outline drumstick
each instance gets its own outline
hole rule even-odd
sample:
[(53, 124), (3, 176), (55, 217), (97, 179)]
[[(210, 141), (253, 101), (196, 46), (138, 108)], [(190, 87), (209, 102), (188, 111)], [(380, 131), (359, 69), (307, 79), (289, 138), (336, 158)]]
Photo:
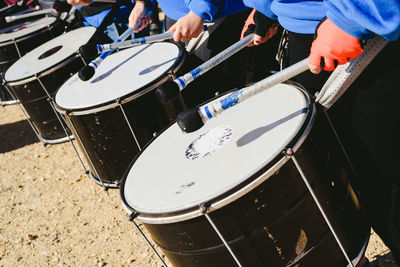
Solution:
[[(114, 51), (116, 49), (109, 51), (101, 53), (99, 57), (92, 61), (86, 66), (81, 69), (78, 74), (79, 78), (84, 81), (86, 81), (90, 79), (94, 76), (95, 72), (95, 71), (104, 59)], [(141, 20), (140, 20), (135, 28), (129, 28), (123, 33), (120, 36), (114, 43), (120, 42), (124, 40), (130, 36), (140, 25), (141, 24)]]
[[(80, 47), (79, 51), (83, 57), (93, 57), (100, 53), (117, 49), (127, 48), (136, 46), (140, 45), (172, 39), (174, 32), (167, 32), (159, 34), (132, 39), (133, 40), (122, 41), (118, 43), (102, 44), (86, 44)], [(208, 31), (208, 26), (204, 25), (204, 31)]]
[(46, 9), (42, 10), (19, 15), (15, 15), (3, 17), (0, 18), (0, 24), (1, 26), (5, 25), (10, 22), (22, 19), (33, 17), (41, 15), (49, 14), (53, 12), (53, 9)]
[(271, 87), (289, 79), (309, 69), (308, 64), (308, 58), (301, 61), (252, 85), (235, 91), (231, 93), (227, 96), (223, 96), (198, 108), (194, 108), (188, 109), (179, 114), (177, 118), (177, 123), (182, 130), (183, 131), (188, 133), (193, 132), (201, 128), (207, 120), (209, 120), (231, 107)]
[(166, 82), (156, 89), (156, 95), (158, 99), (161, 103), (166, 103), (171, 101), (179, 95), (180, 91), (184, 89), (187, 85), (200, 76), (211, 69), (227, 59), (245, 47), (252, 42), (254, 34), (249, 34), (241, 40), (232, 45), (210, 59), (191, 71), (184, 75), (173, 80), (166, 81)]
[(80, 54), (84, 57), (93, 57), (101, 53), (118, 49), (131, 47), (154, 42), (167, 40), (172, 38), (174, 32), (168, 32), (164, 33), (155, 35), (132, 39), (127, 41), (122, 41), (118, 43), (103, 44), (86, 44), (80, 47), (79, 50)]

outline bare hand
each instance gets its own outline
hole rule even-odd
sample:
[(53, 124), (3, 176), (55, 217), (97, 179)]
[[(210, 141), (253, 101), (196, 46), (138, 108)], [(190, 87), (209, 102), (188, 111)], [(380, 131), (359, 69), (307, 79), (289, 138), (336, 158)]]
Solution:
[(67, 0), (68, 4), (75, 6), (86, 6), (90, 5), (93, 1), (94, 0)]
[(129, 16), (129, 27), (131, 28), (135, 28), (138, 24), (140, 20), (140, 24), (139, 26), (134, 32), (136, 33), (140, 31), (146, 27), (150, 22), (150, 18), (147, 14), (147, 9), (144, 3), (143, 2), (139, 2), (137, 1)]
[(178, 42), (181, 41), (183, 42), (191, 40), (193, 38), (198, 37), (201, 32), (203, 31), (204, 27), (204, 19), (201, 18), (191, 11), (188, 14), (178, 20), (168, 31), (169, 32), (170, 32), (174, 31), (175, 32), (173, 36), (174, 41)]

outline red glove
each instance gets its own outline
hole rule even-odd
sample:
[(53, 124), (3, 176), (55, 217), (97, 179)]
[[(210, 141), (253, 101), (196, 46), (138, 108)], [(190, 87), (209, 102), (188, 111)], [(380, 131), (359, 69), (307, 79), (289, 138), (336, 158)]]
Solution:
[(345, 32), (338, 27), (330, 20), (326, 19), (318, 26), (316, 34), (316, 39), (313, 41), (309, 58), (309, 63), (310, 71), (317, 74), (321, 71), (322, 67), (326, 71), (333, 71), (337, 64), (341, 65), (346, 63), (350, 60), (359, 56), (363, 51), (360, 44), (360, 40)]

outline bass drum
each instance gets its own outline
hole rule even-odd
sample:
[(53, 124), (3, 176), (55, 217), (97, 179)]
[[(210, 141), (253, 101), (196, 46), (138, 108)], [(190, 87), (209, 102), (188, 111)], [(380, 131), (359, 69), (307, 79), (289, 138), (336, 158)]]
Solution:
[(90, 176), (99, 184), (109, 187), (117, 187), (126, 168), (137, 153), (158, 133), (175, 119), (177, 114), (182, 110), (179, 100), (165, 105), (160, 104), (155, 95), (155, 89), (167, 80), (174, 78), (184, 60), (184, 55), (182, 49), (179, 45), (168, 42), (161, 42), (133, 47), (108, 56), (96, 70), (95, 74), (89, 81), (81, 81), (77, 74), (70, 78), (56, 93), (55, 102), (57, 110), (64, 115), (90, 164)]
[[(0, 75), (3, 77), (8, 68), (20, 58), (33, 49), (46, 42), (63, 33), (65, 29), (65, 24), (54, 17), (45, 17), (16, 24), (0, 30)], [(5, 87), (4, 89), (4, 85), (0, 85), (0, 104), (3, 105), (16, 103), (15, 99)]]
[[(329, 267), (346, 266), (347, 262), (300, 175), (302, 171), (313, 188), (348, 255), (356, 265), (365, 250), (370, 231), (349, 180), (352, 176), (335, 137), (324, 117), (318, 116), (307, 92), (297, 85), (289, 84), (279, 84), (226, 111), (206, 124), (200, 131), (183, 134), (177, 124), (173, 124), (150, 143), (131, 164), (123, 178), (120, 188), (122, 201), (126, 210), (146, 227), (155, 242), (163, 251), (174, 266), (236, 266), (233, 254), (242, 266), (320, 266)], [(296, 168), (294, 157), (299, 162), (300, 168)], [(289, 148), (294, 154), (284, 154)], [(232, 254), (224, 242), (228, 243)]]
[(59, 143), (69, 140), (68, 136), (72, 133), (65, 134), (66, 125), (58, 116), (52, 105), (55, 92), (60, 86), (74, 74), (84, 67), (85, 63), (78, 52), (79, 47), (87, 43), (96, 31), (95, 27), (82, 27), (59, 36), (33, 50), (14, 63), (5, 74), (5, 79), (6, 85), (13, 93), (22, 105), (30, 119), (39, 138), (44, 143)]

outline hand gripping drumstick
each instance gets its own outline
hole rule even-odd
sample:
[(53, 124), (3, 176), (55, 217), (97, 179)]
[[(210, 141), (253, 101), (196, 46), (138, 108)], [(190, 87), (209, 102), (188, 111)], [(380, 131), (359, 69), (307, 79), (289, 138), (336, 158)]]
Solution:
[(201, 128), (207, 120), (209, 120), (221, 113), (225, 110), (247, 99), (256, 94), (293, 77), (309, 69), (308, 64), (308, 57), (299, 62), (250, 86), (233, 92), (226, 96), (221, 97), (209, 103), (198, 108), (191, 108), (184, 111), (177, 116), (177, 123), (182, 130), (183, 131), (188, 133), (193, 132)]
[(118, 49), (131, 47), (155, 42), (167, 40), (172, 38), (174, 32), (168, 32), (164, 33), (155, 35), (132, 39), (133, 40), (122, 41), (117, 43), (115, 42), (108, 44), (88, 44), (82, 45), (79, 49), (79, 51), (82, 56), (87, 58), (96, 56), (100, 53), (103, 53), (108, 51), (112, 51)]
[[(93, 57), (100, 53), (117, 49), (127, 48), (145, 44), (167, 40), (173, 38), (174, 32), (165, 32), (165, 33), (148, 36), (120, 42), (116, 43), (104, 44), (85, 44), (79, 48), (80, 54), (84, 57)], [(204, 31), (207, 31), (208, 29), (206, 25), (204, 25)]]
[(200, 76), (209, 70), (216, 66), (242, 49), (252, 42), (254, 34), (250, 34), (246, 36), (246, 37), (232, 45), (218, 54), (183, 76), (177, 78), (172, 81), (170, 80), (166, 82), (156, 89), (156, 95), (158, 99), (161, 103), (166, 103), (171, 101), (178, 96), (180, 91), (184, 89), (187, 85)]
[[(104, 59), (114, 51), (116, 49), (101, 53), (99, 57), (98, 57), (80, 70), (78, 74), (79, 78), (84, 81), (86, 81), (93, 77), (95, 73), (95, 71)], [(120, 36), (114, 43), (120, 42), (124, 40), (130, 36), (140, 25), (141, 24), (141, 20), (140, 20), (135, 28), (129, 28), (123, 33)]]

